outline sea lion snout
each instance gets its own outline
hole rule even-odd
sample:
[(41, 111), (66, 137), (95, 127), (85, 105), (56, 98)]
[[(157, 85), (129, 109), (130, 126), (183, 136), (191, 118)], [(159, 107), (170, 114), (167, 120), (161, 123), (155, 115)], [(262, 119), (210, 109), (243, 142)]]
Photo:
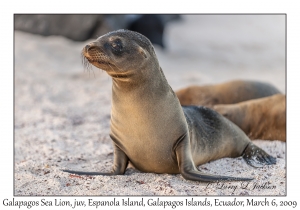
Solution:
[(87, 53), (90, 47), (89, 43), (88, 46), (87, 44), (84, 48), (85, 53), (86, 51)]
[(83, 47), (82, 51), (82, 55), (84, 63), (84, 65), (88, 66), (89, 64), (89, 63), (93, 65), (98, 68), (100, 68), (104, 70), (107, 70), (106, 66), (108, 66), (112, 67), (113, 65), (111, 62), (111, 60), (108, 55), (104, 52), (98, 42), (92, 42)]
[(97, 43), (93, 42), (92, 42), (88, 44), (83, 48), (83, 50), (84, 54), (88, 54), (88, 52), (92, 50), (96, 50), (97, 46)]

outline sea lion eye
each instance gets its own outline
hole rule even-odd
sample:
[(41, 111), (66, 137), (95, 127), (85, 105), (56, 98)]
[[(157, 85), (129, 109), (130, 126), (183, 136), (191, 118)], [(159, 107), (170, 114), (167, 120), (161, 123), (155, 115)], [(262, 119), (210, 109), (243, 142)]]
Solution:
[(123, 48), (121, 40), (117, 39), (118, 40), (114, 40), (111, 44), (112, 49), (114, 53), (120, 53), (121, 52)]

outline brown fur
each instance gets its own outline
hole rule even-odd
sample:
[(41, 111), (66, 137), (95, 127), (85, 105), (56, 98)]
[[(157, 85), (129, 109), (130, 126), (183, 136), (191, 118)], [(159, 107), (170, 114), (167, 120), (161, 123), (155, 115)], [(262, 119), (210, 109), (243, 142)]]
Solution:
[(231, 104), (238, 103), (243, 101), (265, 97), (280, 93), (281, 92), (272, 85), (266, 83), (253, 81), (234, 80), (229, 82), (214, 85), (196, 86), (190, 86), (186, 88), (180, 90), (176, 92), (178, 98), (182, 106), (183, 105), (199, 105), (208, 107), (212, 108), (215, 104)]
[(235, 104), (225, 105), (216, 105), (212, 108), (233, 122), (237, 125), (248, 135), (250, 139), (258, 139), (277, 140), (286, 141), (286, 96), (282, 94), (276, 94), (276, 95), (264, 98), (252, 100), (247, 101)]

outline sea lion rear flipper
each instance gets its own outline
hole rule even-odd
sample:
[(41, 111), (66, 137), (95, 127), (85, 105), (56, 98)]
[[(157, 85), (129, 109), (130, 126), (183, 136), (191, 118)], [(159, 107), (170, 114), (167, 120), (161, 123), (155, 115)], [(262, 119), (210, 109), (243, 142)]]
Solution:
[(112, 172), (109, 173), (93, 172), (74, 171), (70, 170), (62, 170), (62, 171), (74, 174), (81, 175), (91, 175), (89, 176), (98, 175), (108, 175), (106, 176), (115, 175), (120, 175), (125, 173), (128, 163), (128, 158), (126, 154), (115, 144), (114, 145), (114, 163)]
[(277, 164), (276, 163), (276, 158), (275, 158), (268, 154), (263, 150), (252, 143), (250, 143), (246, 148), (243, 153), (243, 157), (248, 164), (254, 167), (262, 167), (265, 165)]
[(188, 135), (186, 135), (183, 140), (179, 143), (175, 149), (176, 156), (180, 172), (183, 177), (188, 180), (200, 181), (207, 182), (228, 181), (250, 181), (254, 179), (252, 178), (241, 178), (225, 176), (218, 176), (209, 174), (205, 174), (199, 171), (195, 165), (193, 159), (192, 161), (192, 156), (190, 151), (190, 147), (188, 137)]

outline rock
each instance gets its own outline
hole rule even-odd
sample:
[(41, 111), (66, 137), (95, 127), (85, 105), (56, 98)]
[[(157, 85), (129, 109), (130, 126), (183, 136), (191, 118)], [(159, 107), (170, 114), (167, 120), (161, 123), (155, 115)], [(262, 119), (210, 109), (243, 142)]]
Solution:
[(167, 23), (173, 20), (178, 20), (180, 16), (178, 15), (47, 15), (29, 15), (17, 14), (15, 17), (15, 30), (18, 30), (26, 32), (45, 36), (58, 35), (63, 36), (75, 41), (84, 41), (90, 39), (94, 39), (110, 31), (121, 29), (127, 29), (139, 32), (149, 38), (152, 43), (159, 45), (164, 48), (163, 37), (164, 29)]
[(15, 15), (15, 29), (35, 34), (38, 34), (46, 36), (55, 35), (59, 35), (64, 36), (75, 41), (84, 41), (90, 38), (94, 33), (99, 25), (102, 25), (103, 19), (103, 15)]

